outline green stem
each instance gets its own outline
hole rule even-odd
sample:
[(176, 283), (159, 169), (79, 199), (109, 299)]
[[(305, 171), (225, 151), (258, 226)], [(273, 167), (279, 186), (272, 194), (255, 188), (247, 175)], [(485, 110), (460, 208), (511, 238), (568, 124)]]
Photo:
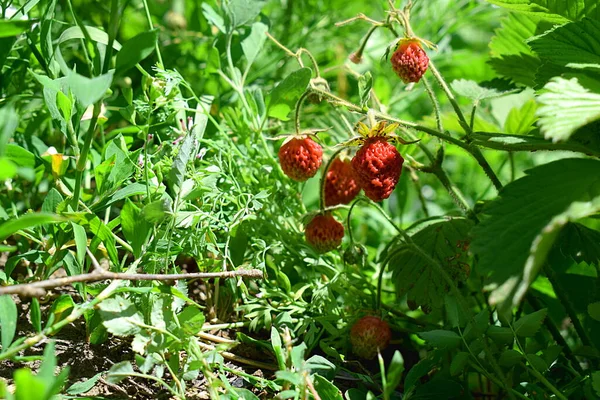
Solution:
[[(152, 19), (149, 8), (147, 0), (142, 0), (147, 20), (150, 30), (154, 30)], [(164, 68), (164, 65), (162, 57), (159, 46), (158, 41), (155, 44), (155, 50), (157, 54), (157, 58), (159, 63), (159, 68)]]
[(504, 384), (497, 378), (490, 374), (484, 369), (475, 364), (473, 361), (469, 361), (469, 366), (480, 374), (486, 376), (486, 378), (493, 382), (500, 387), (501, 387), (508, 391), (517, 397), (524, 400), (528, 400), (530, 399), (519, 392), (511, 388), (506, 388)]
[(443, 126), (441, 114), (441, 109), (438, 101), (434, 91), (426, 77), (422, 77), (421, 81), (422, 81), (426, 91), (430, 98), (433, 108), (436, 120), (436, 123), (438, 131), (442, 132), (444, 131)]
[(529, 361), (526, 354), (523, 353), (528, 362), (530, 366), (529, 368), (522, 362), (520, 363), (522, 367), (528, 370), (545, 386), (560, 400), (569, 400), (562, 393), (543, 376)]
[(309, 94), (308, 90), (301, 95), (301, 96), (296, 103), (295, 108), (295, 129), (296, 135), (300, 135), (300, 118), (302, 105), (304, 101)]
[(442, 89), (445, 93), (447, 97), (455, 111), (463, 128), (468, 136), (472, 131), (454, 95), (445, 81), (431, 60), (429, 63), (429, 69)]

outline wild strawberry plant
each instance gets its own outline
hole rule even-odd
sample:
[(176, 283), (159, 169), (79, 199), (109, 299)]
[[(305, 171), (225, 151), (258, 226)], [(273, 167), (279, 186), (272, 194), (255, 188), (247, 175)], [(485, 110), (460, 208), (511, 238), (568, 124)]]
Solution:
[(600, 397), (600, 161), (600, 4), (592, 0), (561, 2), (530, 0), (361, 2), (217, 0), (207, 2), (0, 0), (0, 394), (9, 399), (104, 398), (485, 399), (594, 399)]

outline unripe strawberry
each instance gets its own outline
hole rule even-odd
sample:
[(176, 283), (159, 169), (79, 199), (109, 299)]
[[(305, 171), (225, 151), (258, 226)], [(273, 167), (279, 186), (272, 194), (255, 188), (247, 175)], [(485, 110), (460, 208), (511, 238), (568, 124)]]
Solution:
[(401, 172), (404, 159), (397, 150), (395, 146), (388, 142), (387, 138), (379, 136), (366, 139), (364, 143), (353, 158), (352, 163), (358, 182), (367, 197), (374, 201), (380, 201), (389, 197), (394, 189), (399, 179)]
[(388, 346), (391, 339), (391, 331), (389, 325), (380, 318), (372, 316), (365, 316), (358, 320), (352, 327), (350, 333), (350, 340), (353, 352), (357, 356), (366, 359), (374, 359), (378, 351), (382, 351)]
[(322, 162), (322, 147), (309, 137), (303, 137), (299, 138), (293, 138), (285, 143), (281, 146), (278, 154), (282, 170), (287, 176), (296, 181), (302, 182), (314, 176), (317, 172)]
[(421, 46), (419, 41), (415, 39), (402, 39), (391, 58), (392, 67), (396, 73), (402, 80), (404, 83), (419, 82), (421, 78), (427, 70), (429, 62), (429, 58)]
[(309, 222), (305, 229), (305, 236), (308, 243), (320, 253), (325, 253), (335, 249), (341, 244), (344, 234), (344, 229), (342, 224), (335, 220), (331, 214), (318, 214)]
[(329, 207), (340, 204), (348, 204), (353, 200), (360, 191), (360, 187), (356, 179), (354, 170), (350, 161), (347, 160), (343, 161), (339, 158), (336, 158), (332, 163), (326, 174), (324, 193), (325, 197), (325, 206)]

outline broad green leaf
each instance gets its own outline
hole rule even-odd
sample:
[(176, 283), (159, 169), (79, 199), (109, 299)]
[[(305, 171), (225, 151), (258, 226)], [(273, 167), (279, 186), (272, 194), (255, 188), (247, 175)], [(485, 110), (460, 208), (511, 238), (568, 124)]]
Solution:
[(203, 2), (201, 6), (203, 15), (207, 21), (216, 27), (222, 32), (225, 33), (226, 31), (225, 23), (223, 17), (212, 8), (207, 2)]
[(446, 349), (450, 349), (458, 347), (462, 341), (460, 336), (456, 333), (452, 331), (442, 330), (432, 330), (434, 331), (423, 332), (419, 333), (419, 336), (430, 344), (436, 347)]
[(75, 304), (71, 296), (67, 294), (63, 294), (54, 300), (51, 306), (46, 327), (47, 328), (60, 321), (64, 319), (71, 313), (75, 306)]
[(166, 196), (161, 199), (150, 203), (143, 208), (141, 215), (149, 222), (155, 224), (161, 221), (173, 212), (172, 207), (172, 200)]
[(524, 269), (535, 239), (554, 217), (564, 212), (573, 202), (589, 200), (600, 192), (600, 161), (587, 159), (562, 159), (526, 171), (527, 175), (505, 186), (498, 197), (484, 208), (482, 221), (473, 229), (473, 240), (471, 248), (479, 256), (478, 271), (487, 277), (491, 288), (495, 289), (490, 299), (494, 305), (507, 301), (507, 306), (518, 300), (523, 293), (515, 293), (525, 277), (527, 287), (535, 277), (530, 275), (524, 276)]
[(432, 358), (427, 358), (421, 360), (408, 371), (404, 384), (406, 393), (407, 392), (414, 387), (415, 387), (421, 378), (429, 373), (432, 369), (438, 365), (438, 361)]
[[(420, 306), (426, 312), (443, 307), (445, 295), (448, 293), (449, 289), (445, 280), (427, 260), (410, 246), (405, 244), (401, 244), (389, 250), (389, 263), (394, 284), (399, 295), (407, 294), (409, 307), (414, 310)], [(437, 261), (457, 283), (467, 278), (470, 272), (468, 249), (470, 240), (468, 234), (473, 224), (470, 220), (459, 218), (449, 218), (439, 222), (435, 222), (425, 226), (414, 234), (410, 233), (414, 243), (433, 259)]]
[[(86, 39), (84, 34), (79, 26), (71, 26), (64, 31), (58, 39), (57, 42), (59, 45), (69, 40), (78, 39)], [(109, 39), (108, 34), (100, 29), (90, 26), (85, 26), (87, 32), (92, 40), (97, 42), (101, 44), (108, 45)], [(119, 42), (115, 41), (113, 43), (113, 49), (118, 51), (122, 47)]]
[(158, 29), (143, 32), (124, 42), (121, 50), (117, 53), (115, 69), (117, 74), (123, 73), (130, 69), (153, 53), (158, 39)]
[(141, 255), (142, 248), (146, 241), (150, 230), (150, 226), (145, 219), (141, 217), (141, 211), (131, 200), (127, 199), (121, 211), (121, 225), (123, 229), (123, 234), (131, 246), (135, 257), (137, 258)]
[(178, 320), (182, 327), (184, 331), (187, 335), (195, 335), (201, 330), (203, 325), (205, 321), (205, 318), (201, 310), (193, 306), (189, 306), (184, 308), (182, 312), (177, 315)]
[(12, 342), (16, 331), (18, 317), (16, 304), (10, 295), (2, 295), (0, 298), (0, 332), (1, 336), (2, 352), (7, 350)]
[(111, 70), (105, 74), (92, 78), (91, 79), (78, 74), (74, 71), (71, 72), (67, 78), (69, 86), (74, 96), (83, 107), (87, 107), (102, 99), (111, 85), (114, 73), (114, 70)]
[(15, 386), (15, 390), (14, 394), (16, 400), (46, 400), (45, 393), (48, 387), (47, 383), (40, 378), (35, 376), (28, 367), (16, 370), (13, 375)]
[(600, 396), (600, 371), (595, 371), (597, 372), (593, 372), (591, 375), (592, 386), (597, 396)]
[(16, 165), (6, 157), (0, 157), (0, 182), (5, 180), (14, 178), (18, 174), (18, 169)]
[[(512, 306), (519, 304), (531, 284), (535, 280), (560, 232), (568, 222), (591, 216), (600, 212), (600, 197), (596, 197), (595, 199), (589, 202), (576, 202), (572, 204), (562, 213), (556, 216), (543, 228), (541, 232), (533, 241), (529, 256), (526, 262), (523, 273), (524, 278), (510, 289), (513, 293)], [(493, 293), (490, 297), (491, 302), (497, 301)], [(503, 290), (500, 294), (501, 298), (507, 293)], [(501, 289), (508, 289), (507, 286)], [(509, 286), (513, 285), (512, 282)]]
[(42, 211), (48, 213), (53, 213), (57, 211), (58, 206), (63, 200), (62, 195), (53, 187), (46, 196), (42, 205)]
[(192, 133), (188, 133), (184, 139), (173, 162), (169, 175), (172, 187), (173, 193), (181, 190), (182, 183), (186, 175), (187, 165), (191, 158), (196, 154), (198, 146), (196, 143), (196, 138)]
[(566, 79), (560, 77), (556, 77), (546, 84), (542, 93), (538, 96), (537, 100), (540, 105), (536, 113), (539, 118), (538, 124), (542, 133), (547, 139), (551, 139), (555, 142), (560, 141), (564, 141), (570, 137), (577, 129), (593, 121), (600, 119), (600, 94), (592, 92), (580, 84), (576, 78)]
[(539, 29), (550, 28), (552, 25), (541, 21), (539, 17), (520, 13), (510, 13), (508, 17), (504, 18), (500, 28), (495, 31), (495, 35), (491, 40), (489, 45), (491, 56), (489, 63), (499, 75), (510, 79), (516, 83), (522, 84), (530, 86), (534, 86), (535, 72), (541, 66), (541, 62), (538, 56), (526, 45), (525, 40), (535, 35)]
[(307, 361), (306, 359), (305, 368), (311, 371), (311, 373), (315, 373), (328, 379), (334, 379), (337, 366), (327, 359), (319, 355), (312, 355)]
[(106, 379), (109, 383), (116, 384), (118, 383), (134, 372), (132, 365), (129, 361), (123, 361), (113, 365), (108, 372)]
[(506, 327), (495, 326), (491, 326), (486, 330), (486, 335), (491, 339), (498, 345), (508, 345), (512, 344), (514, 340), (514, 336), (510, 328)]
[(266, 33), (268, 30), (268, 26), (260, 22), (255, 22), (252, 26), (250, 35), (244, 39), (241, 43), (242, 49), (245, 56), (247, 60), (248, 64), (247, 69), (252, 64), (253, 64), (255, 60), (263, 46), (267, 38)]
[(450, 367), (450, 372), (451, 376), (457, 376), (461, 374), (465, 368), (471, 355), (467, 352), (463, 352), (461, 351), (454, 355)]
[(236, 28), (246, 24), (256, 18), (260, 13), (266, 2), (259, 0), (231, 0), (226, 7), (232, 23), (232, 28)]
[(538, 106), (534, 100), (526, 101), (521, 108), (514, 107), (510, 111), (506, 119), (504, 126), (504, 130), (506, 133), (520, 135), (526, 135), (535, 129), (535, 124), (538, 119), (535, 113)]
[(305, 91), (310, 81), (311, 75), (311, 70), (308, 68), (302, 68), (291, 73), (271, 91), (267, 109), (270, 116), (277, 118), (281, 120), (286, 120), (289, 113), (294, 106), (296, 101)]
[(559, 24), (567, 22), (570, 20), (578, 20), (586, 16), (588, 16), (596, 19), (600, 19), (600, 10), (596, 0), (572, 0), (568, 1), (542, 0), (486, 0), (490, 3), (504, 7), (511, 10), (542, 18), (548, 21)]
[(86, 380), (77, 382), (73, 384), (68, 388), (66, 389), (66, 393), (70, 395), (78, 395), (86, 393), (91, 390), (102, 376), (102, 372), (101, 372)]
[(9, 236), (21, 230), (30, 228), (46, 224), (65, 222), (65, 218), (58, 215), (46, 213), (30, 213), (15, 219), (12, 219), (0, 225), (0, 240), (4, 240)]
[(523, 355), (519, 352), (515, 350), (511, 349), (507, 349), (501, 354), (498, 360), (499, 365), (508, 368), (512, 367), (518, 363), (523, 359)]
[(452, 89), (458, 94), (465, 97), (478, 101), (485, 99), (489, 99), (502, 96), (513, 92), (515, 91), (511, 91), (503, 92), (493, 88), (488, 88), (480, 86), (477, 82), (471, 80), (463, 79), (455, 80), (451, 83)]
[(528, 354), (527, 357), (529, 364), (539, 372), (545, 372), (549, 367), (545, 360), (539, 356), (535, 354)]
[(547, 315), (548, 311), (547, 309), (542, 309), (522, 317), (517, 320), (514, 324), (513, 328), (515, 332), (518, 336), (525, 337), (530, 337), (535, 335), (535, 334), (540, 328), (543, 322)]
[(594, 320), (599, 321), (600, 321), (600, 302), (595, 302), (589, 304), (587, 309), (589, 314)]
[(131, 301), (117, 295), (116, 297), (108, 299), (99, 304), (100, 314), (103, 320), (103, 323), (109, 332), (117, 336), (128, 336), (136, 334), (140, 331), (140, 324), (143, 324), (144, 320), (142, 315)]
[(28, 167), (32, 168), (35, 167), (36, 162), (34, 154), (20, 146), (13, 143), (8, 143), (5, 148), (5, 155), (7, 159), (8, 159), (17, 165), (23, 167)]
[(570, 64), (600, 64), (600, 21), (584, 18), (583, 20), (560, 26), (541, 35), (530, 38), (526, 41), (532, 49), (541, 57), (561, 66), (567, 66)]
[(16, 130), (19, 124), (19, 115), (11, 104), (0, 109), (0, 157), (4, 155), (6, 151), (8, 151), (7, 147), (12, 145), (8, 143), (11, 138)]
[(119, 257), (116, 249), (114, 236), (110, 228), (104, 224), (100, 218), (94, 214), (81, 212), (70, 212), (64, 213), (71, 221), (87, 228), (87, 232), (89, 232), (93, 238), (89, 246), (91, 251), (95, 251), (101, 242), (103, 243), (109, 256), (111, 262), (115, 265), (119, 265)]
[(321, 399), (326, 400), (344, 400), (341, 391), (331, 382), (325, 378), (317, 374), (312, 375), (314, 383), (314, 387)]
[(4, 19), (0, 19), (0, 38), (5, 38), (9, 37), (16, 36), (28, 30), (37, 21), (33, 20)]
[(80, 225), (73, 223), (71, 223), (73, 231), (76, 247), (76, 257), (78, 264), (82, 269), (84, 265), (84, 260), (86, 255), (87, 241), (87, 236), (85, 230), (85, 228)]

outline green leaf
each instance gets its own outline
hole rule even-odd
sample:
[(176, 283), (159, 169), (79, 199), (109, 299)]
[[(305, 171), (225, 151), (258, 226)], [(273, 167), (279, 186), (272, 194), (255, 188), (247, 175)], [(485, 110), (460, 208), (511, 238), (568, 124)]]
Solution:
[(331, 382), (325, 378), (315, 373), (312, 377), (313, 377), (314, 383), (314, 387), (317, 392), (322, 400), (343, 400), (342, 394), (340, 390)]
[(17, 174), (18, 173), (18, 169), (16, 165), (11, 161), (4, 157), (0, 157), (0, 181), (5, 181), (5, 180), (14, 178)]
[(77, 395), (86, 393), (92, 389), (95, 385), (102, 375), (102, 372), (100, 372), (93, 376), (93, 377), (83, 381), (77, 382), (72, 385), (66, 389), (66, 393), (70, 395)]
[(365, 74), (361, 75), (358, 80), (358, 86), (360, 99), (360, 103), (361, 107), (366, 107), (368, 102), (370, 98), (371, 91), (373, 84), (373, 79), (371, 74), (368, 70)]
[(112, 83), (114, 72), (114, 70), (110, 70), (108, 73), (92, 78), (91, 79), (78, 74), (74, 70), (68, 75), (67, 80), (70, 88), (74, 96), (83, 108), (90, 106), (103, 98), (110, 87)]
[(41, 312), (39, 300), (36, 298), (32, 298), (31, 300), (30, 313), (31, 322), (33, 327), (36, 332), (41, 332), (42, 329)]
[(3, 240), (20, 230), (26, 229), (46, 224), (65, 222), (65, 218), (58, 215), (46, 213), (29, 213), (31, 214), (26, 214), (16, 219), (12, 219), (0, 225), (0, 240)]
[(149, 222), (155, 224), (161, 221), (173, 212), (172, 207), (172, 200), (166, 196), (161, 199), (153, 202), (145, 206), (142, 210), (141, 214), (144, 219)]
[(600, 302), (593, 302), (595, 303), (590, 303), (587, 308), (588, 313), (594, 320), (599, 321), (600, 321)]
[(460, 351), (452, 359), (450, 367), (450, 372), (451, 376), (457, 376), (461, 374), (465, 368), (469, 359), (470, 355), (468, 352), (464, 352)]
[(143, 32), (126, 41), (119, 52), (117, 53), (115, 69), (117, 74), (121, 74), (127, 71), (146, 58), (155, 50), (159, 32), (157, 28), (152, 30)]
[(517, 351), (512, 349), (508, 349), (503, 352), (500, 356), (498, 360), (499, 365), (508, 368), (512, 367), (518, 363), (523, 359), (523, 355)]
[(21, 167), (27, 167), (34, 168), (36, 163), (35, 155), (22, 147), (17, 145), (13, 143), (6, 144), (5, 153), (6, 158)]
[(7, 146), (16, 146), (8, 143), (11, 138), (18, 127), (19, 123), (19, 116), (12, 105), (8, 105), (0, 109), (0, 157), (4, 155), (8, 150)]
[(287, 120), (287, 116), (300, 96), (305, 92), (311, 77), (311, 70), (308, 68), (301, 68), (291, 73), (271, 91), (267, 109), (268, 109), (268, 115), (281, 120)]
[(108, 372), (106, 380), (110, 383), (115, 384), (119, 383), (121, 381), (126, 378), (129, 374), (134, 373), (133, 367), (129, 361), (123, 361), (113, 365)]
[(37, 22), (36, 20), (29, 20), (7, 19), (0, 19), (0, 38), (3, 38), (16, 36), (30, 29), (33, 24)]
[(83, 268), (87, 245), (87, 236), (85, 230), (85, 228), (75, 223), (71, 223), (73, 231), (75, 241), (76, 245), (76, 251), (77, 261), (79, 265)]
[(123, 234), (133, 249), (133, 255), (137, 258), (141, 255), (143, 245), (146, 243), (150, 230), (150, 226), (145, 219), (141, 217), (141, 211), (131, 200), (127, 198), (121, 212), (121, 225), (123, 229)]
[(465, 97), (478, 101), (485, 99), (489, 99), (502, 96), (514, 92), (514, 90), (508, 91), (503, 92), (493, 88), (488, 88), (480, 86), (477, 82), (470, 80), (462, 79), (454, 80), (451, 84), (452, 89), (458, 94)]
[(567, 66), (570, 64), (600, 64), (600, 21), (584, 18), (583, 20), (566, 24), (555, 28), (541, 35), (533, 37), (527, 40), (530, 47), (541, 57), (561, 66)]
[(452, 331), (442, 330), (431, 330), (433, 331), (423, 332), (419, 333), (419, 336), (430, 344), (436, 347), (446, 349), (450, 349), (458, 347), (462, 341), (460, 336), (456, 333)]
[(515, 332), (518, 336), (525, 337), (533, 337), (540, 328), (543, 322), (547, 315), (548, 311), (547, 309), (542, 309), (527, 315), (518, 319), (514, 324), (513, 328)]
[(506, 133), (518, 135), (526, 135), (535, 129), (535, 124), (538, 119), (535, 113), (538, 106), (536, 102), (532, 99), (524, 103), (522, 107), (520, 108), (515, 107), (511, 109), (506, 119), (504, 126), (504, 130)]
[[(412, 310), (420, 306), (426, 312), (443, 307), (445, 295), (449, 290), (446, 282), (429, 262), (410, 245), (400, 244), (389, 251), (389, 265), (393, 273), (392, 277), (399, 295), (408, 294), (408, 303)], [(468, 250), (469, 242), (468, 234), (473, 224), (470, 220), (459, 218), (448, 218), (427, 225), (415, 233), (410, 232), (413, 242), (444, 268), (451, 277), (458, 282), (462, 281), (468, 277), (470, 271)]]
[(597, 396), (600, 396), (600, 371), (595, 371), (597, 372), (593, 372), (591, 375), (592, 386)]
[(319, 374), (319, 375), (328, 379), (334, 379), (337, 366), (330, 361), (323, 357), (319, 355), (312, 355), (307, 361), (306, 359), (305, 368), (311, 371), (311, 373)]
[[(543, 251), (536, 255), (537, 244), (536, 239), (553, 218), (566, 211), (573, 202), (588, 200), (600, 191), (600, 161), (588, 159), (563, 159), (528, 170), (527, 175), (505, 186), (498, 198), (487, 205), (483, 211), (484, 216), (478, 226), (473, 229), (472, 249), (479, 257), (478, 270), (487, 277), (493, 292), (489, 299), (492, 304), (504, 303), (507, 308), (519, 302), (530, 283), (536, 278), (535, 269), (539, 264)], [(590, 206), (581, 205), (569, 213), (582, 215)], [(525, 275), (526, 262), (531, 262), (529, 272)], [(562, 218), (568, 220), (572, 218), (567, 215)], [(532, 249), (534, 258), (529, 260)]]
[(195, 154), (197, 151), (196, 139), (192, 133), (188, 133), (184, 139), (174, 160), (170, 171), (169, 172), (169, 178), (171, 182), (173, 192), (175, 193), (181, 189), (182, 183), (186, 175), (187, 165), (190, 160)]
[(268, 30), (268, 26), (260, 22), (255, 22), (252, 26), (251, 32), (249, 36), (244, 39), (241, 43), (242, 49), (248, 63), (247, 68), (254, 63), (255, 60), (263, 46), (267, 37), (266, 33)]
[(117, 336), (129, 336), (138, 333), (141, 329), (139, 324), (143, 324), (144, 320), (142, 314), (140, 314), (134, 304), (130, 301), (120, 296), (115, 296), (117, 297), (108, 299), (99, 304), (100, 314), (103, 320), (103, 323), (109, 332)]
[(13, 340), (16, 330), (18, 317), (16, 304), (10, 295), (2, 295), (0, 298), (0, 328), (2, 351), (5, 352), (9, 347)]
[(489, 47), (491, 53), (491, 57), (489, 62), (495, 71), (502, 76), (510, 79), (516, 83), (523, 84), (529, 86), (534, 86), (535, 82), (535, 74), (537, 70), (541, 65), (541, 61), (537, 55), (526, 45), (525, 40), (535, 35), (539, 29), (549, 28), (553, 25), (543, 22), (538, 16), (519, 13), (510, 13), (507, 17), (502, 20), (501, 27), (495, 31), (495, 36), (491, 39)]
[(390, 363), (388, 367), (386, 378), (386, 384), (384, 388), (384, 398), (391, 398), (392, 393), (393, 393), (400, 382), (404, 371), (404, 360), (400, 352), (396, 350)]
[(568, 22), (570, 20), (577, 20), (582, 18), (586, 15), (598, 19), (600, 16), (600, 11), (596, 0), (574, 0), (566, 1), (544, 0), (486, 0), (490, 3), (504, 7), (508, 9), (535, 16), (557, 24)]
[(195, 335), (200, 331), (205, 322), (205, 318), (201, 310), (193, 306), (189, 306), (184, 308), (182, 312), (177, 315), (177, 317), (185, 333), (190, 336)]
[(230, 0), (232, 1), (226, 5), (227, 9), (232, 21), (232, 27), (235, 28), (242, 26), (255, 19), (260, 13), (265, 3), (264, 1), (254, 0)]
[(415, 386), (423, 376), (427, 375), (438, 363), (437, 361), (431, 358), (427, 358), (421, 360), (409, 370), (404, 383), (405, 387), (405, 392), (407, 392)]
[(486, 335), (491, 339), (497, 344), (502, 346), (507, 345), (511, 345), (514, 340), (514, 336), (510, 328), (506, 327), (494, 326), (490, 326), (486, 332)]
[(555, 142), (564, 141), (570, 137), (577, 129), (593, 121), (600, 119), (600, 94), (594, 93), (581, 85), (576, 78), (566, 79), (557, 76), (544, 86), (544, 90), (537, 98), (539, 105), (536, 115), (540, 117), (538, 123), (542, 133), (547, 139), (551, 139)]
[(26, 368), (15, 370), (14, 376), (15, 390), (14, 394), (16, 400), (46, 400), (45, 393), (47, 389), (47, 384), (41, 379), (33, 375), (33, 372)]

